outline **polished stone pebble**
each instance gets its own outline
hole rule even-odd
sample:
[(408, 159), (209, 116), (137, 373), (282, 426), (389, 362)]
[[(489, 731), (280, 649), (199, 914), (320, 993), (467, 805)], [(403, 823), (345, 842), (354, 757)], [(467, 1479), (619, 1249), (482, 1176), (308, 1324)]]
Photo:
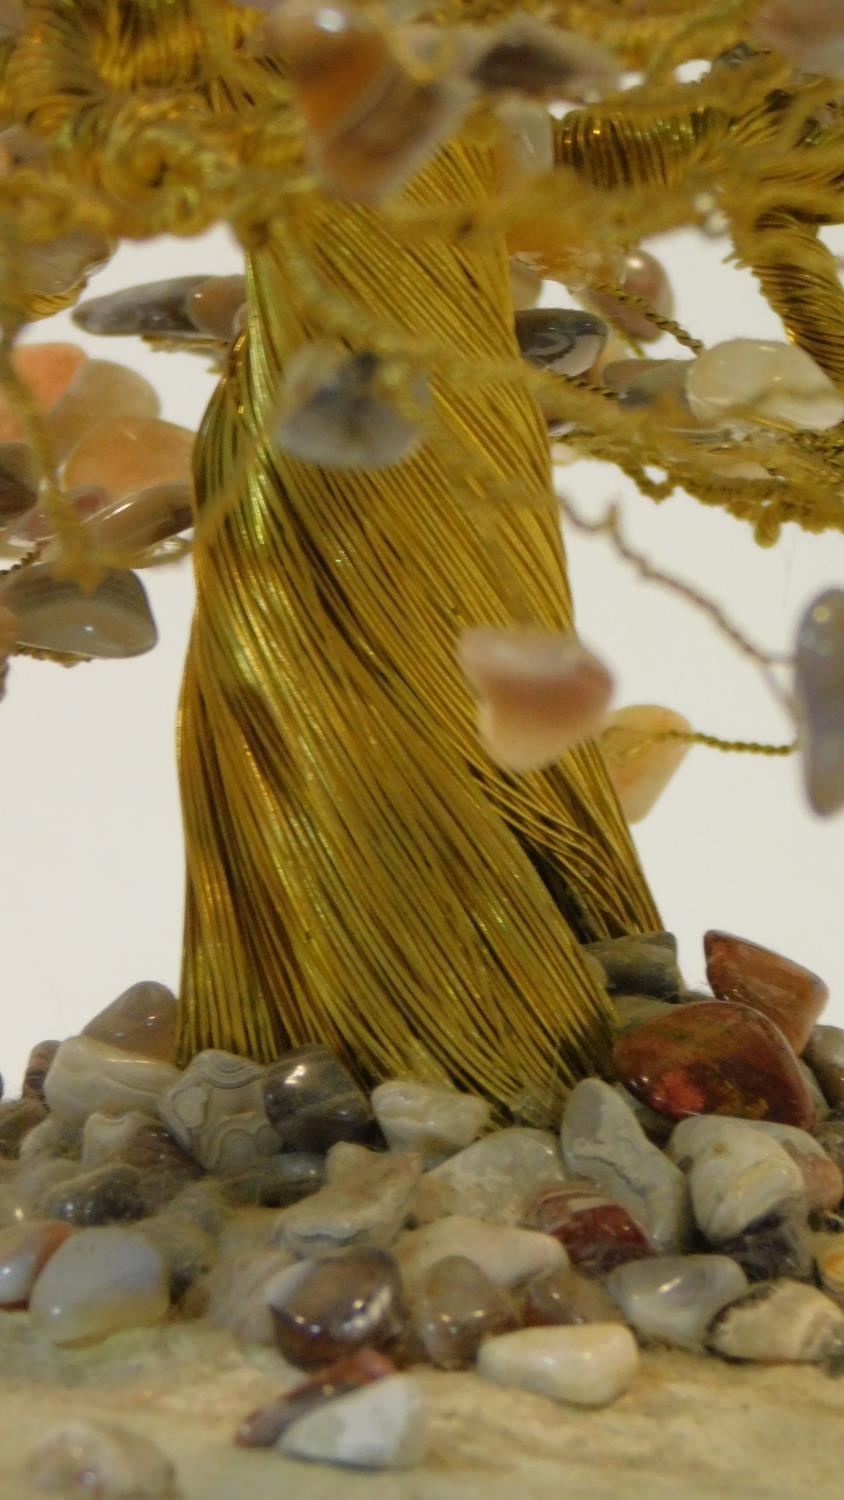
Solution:
[(55, 1345), (72, 1345), (98, 1341), (122, 1329), (153, 1325), (165, 1317), (169, 1307), (169, 1277), (162, 1255), (140, 1234), (120, 1226), (78, 1230), (59, 1247), (36, 1280), (30, 1299), (30, 1315), (34, 1331)]
[(587, 1177), (636, 1219), (658, 1252), (681, 1252), (688, 1244), (691, 1228), (688, 1185), (681, 1171), (645, 1135), (632, 1110), (610, 1085), (592, 1077), (579, 1082), (566, 1101), (561, 1130), (562, 1149), (566, 1165), (572, 1176)]
[(746, 1005), (762, 1014), (778, 1026), (798, 1055), (803, 1051), (829, 996), (828, 986), (813, 972), (771, 950), (724, 932), (711, 930), (704, 934), (704, 946), (708, 980), (716, 998)]
[(828, 1104), (834, 1109), (844, 1107), (844, 1029), (830, 1025), (816, 1025), (813, 1030), (803, 1055), (804, 1059), (816, 1077)]
[(318, 1257), (334, 1255), (343, 1250), (365, 1246), (388, 1248), (410, 1215), (413, 1196), (420, 1174), (421, 1164), (418, 1156), (410, 1153), (390, 1154), (375, 1152), (349, 1142), (338, 1142), (328, 1154), (326, 1186), (284, 1212), (281, 1224), (282, 1242), (298, 1257)]
[(560, 1402), (587, 1407), (599, 1407), (611, 1403), (629, 1387), (639, 1367), (639, 1356), (635, 1338), (625, 1326), (615, 1322), (607, 1324), (593, 1323), (583, 1325), (525, 1329), (491, 1338), (481, 1346), (477, 1364), (478, 1373), (500, 1385), (519, 1387)]
[(176, 1047), (177, 998), (167, 986), (156, 981), (142, 981), (131, 986), (86, 1024), (81, 1034), (130, 1053), (174, 1064)]
[(710, 1320), (728, 1302), (740, 1296), (747, 1290), (748, 1282), (744, 1270), (727, 1256), (694, 1254), (680, 1257), (658, 1257), (621, 1266), (610, 1274), (606, 1282), (607, 1291), (640, 1337), (690, 1349), (701, 1348)]
[(264, 1107), (283, 1147), (296, 1151), (325, 1153), (340, 1140), (371, 1144), (375, 1119), (372, 1106), (343, 1063), (325, 1047), (307, 1046), (286, 1054), (267, 1069), (264, 1086)]
[(293, 1422), (281, 1435), (278, 1446), (281, 1452), (291, 1457), (357, 1469), (404, 1469), (417, 1466), (427, 1457), (430, 1445), (428, 1406), (422, 1390), (412, 1375), (395, 1374), (365, 1385), (313, 1409)]
[(778, 1028), (764, 1016), (744, 1005), (723, 1001), (702, 1001), (675, 1006), (671, 1014), (648, 1021), (617, 1039), (613, 1052), (617, 1077), (639, 1099), (658, 1112), (678, 1120), (696, 1114), (724, 1114), (769, 1119), (810, 1129), (815, 1121), (815, 1110), (794, 1053)]
[(149, 1200), (143, 1175), (135, 1167), (119, 1164), (110, 1164), (68, 1179), (42, 1200), (45, 1217), (65, 1221), (79, 1227), (87, 1227), (140, 1220), (149, 1213)]
[(494, 1223), (515, 1224), (520, 1221), (528, 1204), (540, 1189), (563, 1180), (565, 1173), (558, 1144), (551, 1132), (514, 1127), (495, 1131), (452, 1156), (440, 1166), (425, 1173), (420, 1182), (413, 1201), (414, 1218), (421, 1224), (451, 1213), (459, 1213)]
[(253, 1412), (240, 1424), (235, 1435), (235, 1443), (242, 1447), (273, 1447), (294, 1421), (326, 1402), (351, 1393), (363, 1386), (397, 1372), (396, 1367), (386, 1355), (366, 1347), (324, 1369), (305, 1382), (284, 1393)]
[(707, 1348), (730, 1358), (771, 1363), (783, 1361), (815, 1363), (844, 1357), (844, 1311), (829, 1297), (814, 1287), (785, 1279), (757, 1285), (738, 1300), (728, 1303), (713, 1319), (707, 1335)]
[(677, 942), (673, 934), (659, 931), (614, 939), (605, 939), (585, 944), (585, 951), (601, 965), (606, 987), (611, 994), (651, 996), (655, 999), (669, 1001), (676, 999), (682, 988), (682, 981), (677, 962)]
[(252, 1061), (217, 1049), (208, 1049), (197, 1054), (186, 1069), (162, 1093), (158, 1101), (158, 1110), (163, 1121), (180, 1145), (209, 1171), (224, 1171), (247, 1167), (260, 1157), (273, 1155), (279, 1151), (278, 1138), (265, 1113), (263, 1096), (265, 1069)]
[(413, 1327), (429, 1363), (440, 1369), (464, 1369), (473, 1365), (483, 1339), (518, 1328), (522, 1322), (517, 1298), (490, 1279), (476, 1263), (464, 1256), (448, 1256), (432, 1265), (422, 1278), (417, 1289), (413, 1312)]
[(51, 1111), (66, 1123), (82, 1125), (93, 1112), (103, 1112), (115, 1115), (135, 1111), (157, 1117), (159, 1096), (179, 1077), (178, 1070), (170, 1064), (132, 1054), (89, 1037), (76, 1036), (64, 1041), (59, 1048), (44, 1082), (45, 1099)]
[(535, 1277), (521, 1291), (521, 1317), (526, 1326), (566, 1325), (597, 1322), (604, 1323), (622, 1320), (620, 1312), (599, 1282), (581, 1274), (571, 1267)]
[(526, 1226), (551, 1236), (563, 1246), (573, 1265), (586, 1276), (602, 1277), (618, 1265), (655, 1254), (655, 1248), (643, 1228), (623, 1206), (611, 1200), (590, 1181), (583, 1179), (578, 1182), (572, 1181), (541, 1191), (522, 1220)]
[(373, 1091), (371, 1098), (375, 1114), (389, 1148), (396, 1151), (408, 1150), (420, 1153), (424, 1169), (436, 1167), (445, 1159), (469, 1147), (489, 1122), (490, 1108), (488, 1101), (473, 1095), (409, 1080), (388, 1080)]
[(272, 1314), (277, 1346), (287, 1361), (302, 1369), (318, 1369), (366, 1346), (374, 1349), (389, 1348), (403, 1332), (408, 1317), (395, 1258), (383, 1250), (364, 1248), (323, 1261), (300, 1262), (267, 1287), (267, 1299)]
[(781, 1145), (770, 1137), (729, 1121), (724, 1123), (721, 1132), (696, 1154), (689, 1172), (689, 1183), (695, 1220), (710, 1243), (719, 1244), (741, 1233), (752, 1224), (786, 1208), (806, 1211), (803, 1178), (798, 1166)]

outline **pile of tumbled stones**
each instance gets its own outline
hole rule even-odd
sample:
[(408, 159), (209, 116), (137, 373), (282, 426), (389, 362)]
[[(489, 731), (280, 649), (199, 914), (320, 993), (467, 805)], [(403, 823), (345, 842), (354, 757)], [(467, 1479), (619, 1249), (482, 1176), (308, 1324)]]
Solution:
[[(28, 1311), (34, 1335), (58, 1347), (86, 1344), (170, 1318), (200, 1319), (277, 1350), (303, 1373), (303, 1383), (244, 1420), (232, 1440), (311, 1460), (376, 1468), (419, 1464), (427, 1454), (427, 1405), (413, 1368), (474, 1369), (484, 1378), (587, 1408), (611, 1403), (636, 1380), (640, 1345), (655, 1342), (743, 1361), (811, 1361), (833, 1370), (844, 1361), (844, 1030), (816, 1024), (828, 993), (817, 975), (755, 944), (713, 931), (705, 940), (710, 995), (684, 990), (670, 933), (589, 944), (615, 1009), (614, 1079), (587, 1078), (567, 1098), (559, 1133), (518, 1122), (490, 1129), (489, 1105), (477, 1096), (413, 1081), (387, 1080), (368, 1097), (337, 1057), (321, 1046), (304, 1047), (265, 1067), (221, 1051), (204, 1051), (182, 1072), (174, 1064), (176, 1000), (161, 984), (136, 984), (69, 1041), (40, 1043), (31, 1054), (20, 1099), (0, 1103), (0, 1304)], [(139, 1438), (100, 1428), (76, 1424), (51, 1435), (33, 1459), (32, 1484), (49, 1488), (84, 1449), (92, 1469), (156, 1463)]]

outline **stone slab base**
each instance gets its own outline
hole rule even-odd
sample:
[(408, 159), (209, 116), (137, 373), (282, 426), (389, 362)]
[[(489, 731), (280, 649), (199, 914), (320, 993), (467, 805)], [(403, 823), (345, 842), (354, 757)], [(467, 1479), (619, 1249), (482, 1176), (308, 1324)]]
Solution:
[(0, 1495), (3, 1500), (37, 1500), (24, 1476), (25, 1458), (55, 1422), (85, 1415), (130, 1426), (156, 1442), (177, 1465), (182, 1500), (452, 1500), (782, 1500), (841, 1500), (844, 1495), (844, 1382), (810, 1366), (747, 1367), (674, 1352), (648, 1351), (631, 1390), (609, 1409), (586, 1413), (525, 1393), (493, 1387), (472, 1374), (419, 1373), (433, 1408), (433, 1454), (423, 1467), (403, 1473), (360, 1473), (290, 1462), (269, 1451), (239, 1451), (232, 1444), (233, 1429), (252, 1408), (302, 1379), (276, 1355), (198, 1323), (126, 1333), (87, 1350), (57, 1351), (32, 1337), (25, 1313), (0, 1315)]

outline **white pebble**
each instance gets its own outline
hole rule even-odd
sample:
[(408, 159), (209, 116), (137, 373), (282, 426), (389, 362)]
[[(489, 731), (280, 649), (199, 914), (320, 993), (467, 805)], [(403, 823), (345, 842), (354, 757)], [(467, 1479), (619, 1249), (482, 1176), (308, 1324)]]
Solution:
[(575, 1326), (529, 1328), (491, 1338), (482, 1345), (477, 1362), (477, 1372), (501, 1385), (519, 1387), (558, 1401), (591, 1407), (604, 1406), (613, 1401), (629, 1387), (639, 1366), (639, 1352), (631, 1330), (618, 1323), (595, 1323)]
[(686, 395), (693, 414), (703, 423), (725, 423), (742, 430), (759, 421), (811, 430), (825, 430), (838, 424), (844, 417), (844, 401), (831, 380), (806, 352), (794, 345), (776, 341), (737, 338), (720, 343), (699, 355), (689, 366), (686, 376)]
[(82, 1125), (88, 1116), (95, 1111), (113, 1115), (134, 1111), (157, 1116), (159, 1095), (179, 1078), (179, 1072), (174, 1066), (151, 1058), (135, 1055), (84, 1036), (76, 1036), (62, 1042), (47, 1073), (44, 1084), (45, 1099), (54, 1116), (72, 1125)]
[(372, 1095), (372, 1106), (391, 1151), (418, 1151), (425, 1168), (433, 1166), (473, 1142), (489, 1121), (490, 1107), (487, 1101), (477, 1096), (408, 1080), (389, 1080), (376, 1088)]
[(642, 1337), (694, 1349), (700, 1346), (712, 1318), (726, 1303), (742, 1295), (748, 1288), (747, 1277), (739, 1264), (727, 1256), (710, 1254), (678, 1257), (657, 1257), (628, 1262), (612, 1271), (606, 1280), (606, 1289), (622, 1311), (626, 1320)]
[(51, 1342), (60, 1345), (97, 1341), (123, 1329), (154, 1324), (165, 1316), (169, 1308), (168, 1274), (160, 1252), (139, 1234), (116, 1226), (77, 1231), (59, 1247), (37, 1279), (30, 1300), (30, 1319), (35, 1330)]
[(751, 1224), (788, 1205), (805, 1205), (803, 1177), (799, 1167), (778, 1142), (759, 1132), (727, 1125), (694, 1159), (689, 1175), (693, 1211), (698, 1226), (710, 1242), (717, 1244), (738, 1235)]
[(280, 1438), (278, 1448), (291, 1457), (364, 1469), (406, 1469), (422, 1463), (429, 1450), (429, 1425), (427, 1405), (421, 1389), (412, 1376), (400, 1374), (373, 1382), (350, 1394), (326, 1402), (292, 1424)]

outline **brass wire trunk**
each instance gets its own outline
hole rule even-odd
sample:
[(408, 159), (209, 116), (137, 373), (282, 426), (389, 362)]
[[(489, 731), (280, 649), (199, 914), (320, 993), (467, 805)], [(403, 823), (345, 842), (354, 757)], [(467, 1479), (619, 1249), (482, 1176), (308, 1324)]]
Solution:
[[(464, 625), (521, 620), (565, 630), (573, 620), (543, 422), (525, 388), (495, 375), (496, 363), (515, 354), (504, 242), (495, 234), (457, 241), (399, 235), (384, 214), (309, 194), (291, 225), (250, 257), (247, 326), (200, 434), (195, 465), (201, 524), (204, 495), (228, 494), (230, 508), (214, 536), (195, 549), (197, 608), (183, 690), (178, 740), (187, 845), (187, 893), (181, 1057), (213, 1045), (268, 1059), (292, 1045), (318, 1040), (339, 1050), (363, 1077), (447, 1077), (510, 1107), (527, 1091), (546, 1102), (583, 1072), (602, 1065), (608, 1035), (607, 1001), (584, 960), (580, 940), (652, 928), (659, 922), (597, 749), (585, 744), (549, 772), (513, 779), (492, 765), (478, 746), (472, 703), (455, 662), (455, 638)], [(437, 408), (426, 443), (411, 461), (381, 472), (315, 468), (280, 453), (269, 436), (283, 363), (304, 340), (334, 332), (352, 308), (351, 342), (366, 345), (371, 335), (413, 360), (431, 345), (443, 351), (432, 371)], [(480, 139), (450, 145), (412, 184), (405, 201), (423, 207), (484, 202), (495, 188), (491, 154)], [(492, 372), (472, 386), (449, 370), (449, 353)], [(502, 484), (525, 496), (526, 505), (497, 506), (490, 494)]]

